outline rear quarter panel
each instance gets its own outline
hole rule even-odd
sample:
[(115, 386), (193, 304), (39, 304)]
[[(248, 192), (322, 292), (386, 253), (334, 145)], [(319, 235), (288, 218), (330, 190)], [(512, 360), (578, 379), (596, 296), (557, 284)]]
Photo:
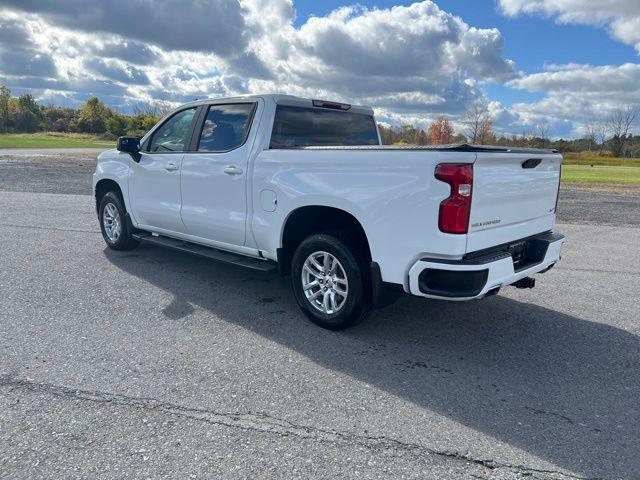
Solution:
[[(353, 215), (362, 225), (367, 235), (373, 259), (380, 264), (383, 281), (405, 284), (408, 270), (413, 262), (423, 256), (447, 258), (458, 258), (465, 253), (466, 235), (445, 235), (438, 230), (439, 203), (450, 194), (450, 186), (433, 178), (435, 165), (439, 163), (472, 163), (476, 157), (474, 153), (458, 152), (359, 150), (265, 150), (258, 155), (254, 163), (252, 194), (252, 234), (257, 247), (269, 258), (276, 259), (276, 251), (281, 245), (282, 231), (288, 216), (297, 208), (316, 205), (339, 208)], [(277, 205), (274, 212), (266, 211), (260, 201), (263, 190), (274, 192), (277, 199)]]

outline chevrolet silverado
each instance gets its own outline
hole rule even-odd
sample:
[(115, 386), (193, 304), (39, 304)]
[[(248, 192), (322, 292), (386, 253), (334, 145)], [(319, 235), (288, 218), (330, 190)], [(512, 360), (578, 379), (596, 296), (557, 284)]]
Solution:
[(548, 270), (559, 261), (564, 237), (554, 231), (562, 158), (556, 151), (465, 145), (440, 145), (420, 147), (382, 146), (372, 108), (284, 95), (252, 95), (187, 103), (170, 113), (142, 138), (120, 137), (117, 148), (100, 154), (92, 183), (103, 239), (112, 250), (132, 249), (144, 241), (264, 272), (276, 271), (290, 278), (294, 297), (306, 316), (321, 327), (341, 330), (362, 321), (374, 307), (388, 304), (403, 292), (423, 297), (459, 301), (486, 297), (511, 284), (524, 289), (534, 286), (532, 275)]

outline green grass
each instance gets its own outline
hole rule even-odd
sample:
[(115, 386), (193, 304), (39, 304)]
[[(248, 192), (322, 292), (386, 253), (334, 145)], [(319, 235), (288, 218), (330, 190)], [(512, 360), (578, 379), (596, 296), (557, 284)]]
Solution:
[(640, 168), (636, 167), (589, 166), (575, 165), (563, 165), (562, 174), (562, 182), (589, 183), (602, 183), (624, 185), (640, 185)]
[(600, 156), (592, 152), (582, 152), (578, 153), (572, 152), (563, 153), (564, 162), (563, 160), (564, 165), (573, 165), (616, 166), (625, 166), (640, 167), (640, 158), (617, 158), (605, 155)]
[(104, 148), (115, 147), (115, 141), (106, 140), (90, 134), (64, 133), (35, 133), (33, 134), (0, 134), (0, 148)]

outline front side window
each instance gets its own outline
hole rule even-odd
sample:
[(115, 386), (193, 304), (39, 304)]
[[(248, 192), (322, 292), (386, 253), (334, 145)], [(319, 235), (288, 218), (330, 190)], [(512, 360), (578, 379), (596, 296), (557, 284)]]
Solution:
[(373, 115), (365, 113), (339, 111), (319, 108), (278, 105), (276, 111), (270, 146), (270, 148), (290, 148), (310, 146), (344, 146), (379, 145), (377, 130)]
[(149, 152), (184, 152), (187, 147), (188, 138), (196, 110), (196, 108), (190, 108), (177, 113), (167, 120), (154, 132), (151, 140)]
[(222, 152), (232, 150), (244, 144), (250, 127), (250, 122), (255, 105), (254, 103), (241, 103), (237, 104), (215, 105), (209, 107), (202, 129), (198, 146), (198, 151), (205, 152)]

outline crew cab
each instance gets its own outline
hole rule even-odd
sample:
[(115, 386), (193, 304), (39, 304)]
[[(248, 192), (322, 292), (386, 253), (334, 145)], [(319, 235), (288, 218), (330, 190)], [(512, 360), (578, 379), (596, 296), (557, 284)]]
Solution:
[(134, 249), (141, 242), (149, 242), (268, 273), (273, 271), (290, 277), (294, 296), (307, 317), (324, 328), (343, 329), (362, 321), (375, 306), (386, 305), (402, 294), (456, 301), (484, 298), (511, 284), (523, 288), (534, 286), (532, 275), (551, 269), (559, 260), (564, 237), (554, 231), (562, 158), (556, 151), (464, 145), (442, 145), (419, 147), (382, 146), (372, 108), (273, 94), (203, 100), (180, 106), (164, 118), (142, 138), (119, 137), (118, 148), (100, 154), (92, 182), (102, 234), (110, 249)]

